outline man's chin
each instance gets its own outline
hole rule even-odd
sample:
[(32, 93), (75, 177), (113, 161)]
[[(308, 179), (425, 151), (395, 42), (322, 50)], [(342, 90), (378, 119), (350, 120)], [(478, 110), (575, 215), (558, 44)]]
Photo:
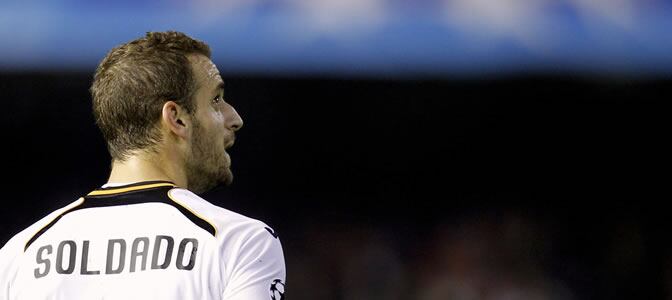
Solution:
[(222, 172), (218, 175), (220, 176), (216, 176), (217, 179), (212, 188), (221, 187), (226, 187), (230, 186), (233, 182), (234, 177), (232, 172), (229, 167), (222, 170)]
[(205, 169), (201, 169), (200, 172), (194, 172), (191, 174), (197, 175), (192, 177), (193, 181), (190, 180), (188, 189), (197, 194), (202, 194), (212, 190), (218, 187), (225, 186), (229, 186), (232, 184), (234, 176), (230, 168), (224, 167), (217, 172), (212, 172), (208, 173)]
[(227, 168), (223, 177), (221, 181), (221, 185), (222, 184), (225, 186), (230, 186), (233, 182), (234, 177), (232, 171), (228, 168)]

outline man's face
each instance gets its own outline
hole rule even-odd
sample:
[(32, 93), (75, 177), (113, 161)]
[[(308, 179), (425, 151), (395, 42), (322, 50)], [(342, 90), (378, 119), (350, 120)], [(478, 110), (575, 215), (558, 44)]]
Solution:
[(190, 55), (189, 59), (192, 65), (197, 89), (193, 99), (196, 104), (192, 124), (191, 154), (186, 157), (186, 165), (188, 188), (196, 193), (203, 193), (222, 183), (226, 185), (230, 184), (234, 178), (230, 168), (231, 160), (226, 150), (233, 145), (235, 138), (235, 132), (242, 127), (243, 121), (234, 108), (224, 100), (224, 83), (216, 66), (204, 55)]

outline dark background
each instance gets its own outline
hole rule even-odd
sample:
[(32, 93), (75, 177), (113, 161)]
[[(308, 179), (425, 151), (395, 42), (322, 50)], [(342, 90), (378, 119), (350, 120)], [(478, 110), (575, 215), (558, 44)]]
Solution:
[[(669, 171), (665, 166), (668, 110), (663, 108), (672, 96), (671, 80), (531, 74), (482, 79), (446, 79), (368, 80), (362, 79), (265, 77), (228, 74), (226, 95), (246, 122), (231, 153), (236, 178), (232, 186), (211, 191), (203, 197), (220, 206), (266, 221), (280, 234), (287, 259), (289, 299), (504, 299), (507, 294), (523, 299), (659, 299), (670, 297), (670, 253), (668, 193), (661, 189)], [(0, 91), (3, 107), (4, 204), (0, 214), (0, 243), (56, 208), (62, 207), (106, 182), (110, 163), (103, 141), (94, 124), (88, 92), (90, 73), (0, 73)]]

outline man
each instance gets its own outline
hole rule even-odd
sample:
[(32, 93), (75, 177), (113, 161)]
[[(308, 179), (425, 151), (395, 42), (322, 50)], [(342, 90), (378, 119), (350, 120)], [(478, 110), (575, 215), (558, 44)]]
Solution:
[(210, 59), (210, 47), (179, 32), (150, 32), (144, 37), (112, 49), (97, 68), (91, 89), (95, 120), (107, 142), (112, 159), (112, 168), (108, 183), (67, 206), (52, 213), (13, 237), (0, 251), (0, 300), (31, 299), (280, 299), (284, 297), (285, 266), (281, 245), (275, 232), (263, 223), (213, 205), (196, 195), (221, 184), (230, 184), (233, 178), (230, 168), (231, 160), (226, 150), (233, 145), (235, 132), (243, 126), (242, 119), (224, 97), (224, 84), (217, 68)]

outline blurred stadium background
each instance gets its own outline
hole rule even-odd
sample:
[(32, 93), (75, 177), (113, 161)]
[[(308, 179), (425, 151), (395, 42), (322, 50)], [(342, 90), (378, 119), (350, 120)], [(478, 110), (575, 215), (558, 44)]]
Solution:
[(110, 162), (90, 112), (88, 89), (95, 66), (110, 48), (151, 31), (178, 30), (208, 42), (227, 83), (227, 95), (246, 123), (233, 150), (235, 185), (210, 192), (205, 197), (216, 204), (268, 222), (282, 236), (288, 268), (288, 298), (297, 299), (672, 299), (672, 257), (664, 182), (668, 111), (663, 107), (672, 97), (672, 2), (651, 0), (302, 0), (160, 1), (4, 0), (0, 2), (0, 93), (6, 110), (2, 119), (5, 168), (3, 207), (0, 214), (0, 243), (47, 213), (66, 204), (105, 182)]

